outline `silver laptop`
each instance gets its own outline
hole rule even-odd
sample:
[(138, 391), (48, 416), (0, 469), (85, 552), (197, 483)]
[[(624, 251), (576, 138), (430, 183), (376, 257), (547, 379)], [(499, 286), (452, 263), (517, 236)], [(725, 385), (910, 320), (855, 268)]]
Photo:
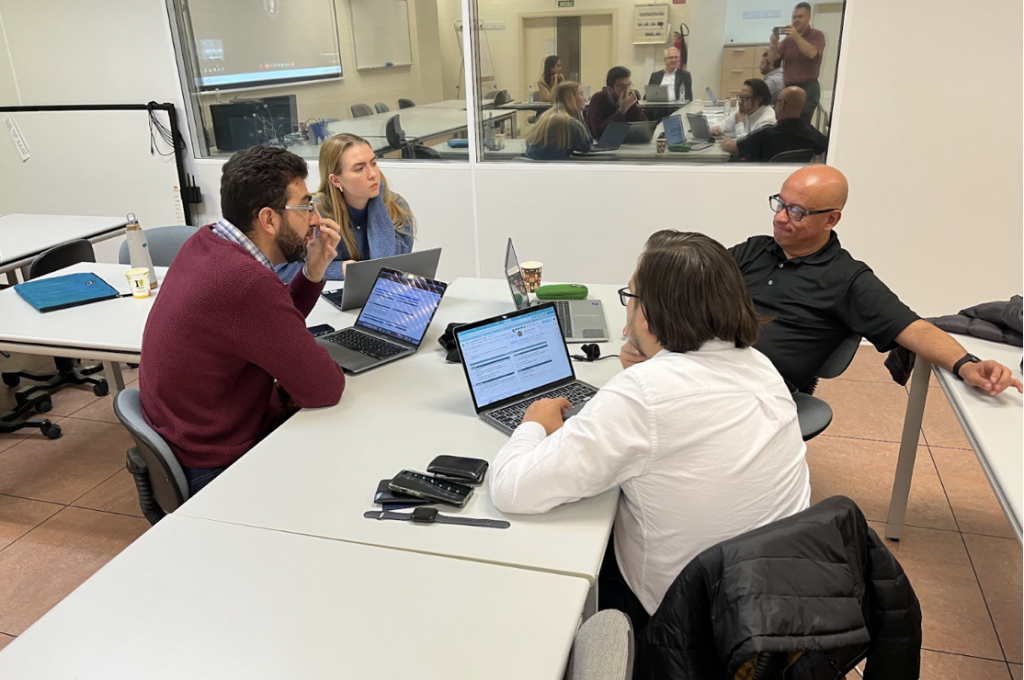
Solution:
[(434, 249), (381, 258), (352, 262), (346, 268), (344, 288), (323, 292), (322, 296), (333, 305), (342, 311), (359, 308), (364, 305), (381, 269), (388, 268), (431, 279), (436, 275), (442, 248)]
[(715, 107), (724, 108), (724, 102), (720, 102), (715, 96), (710, 86), (707, 86), (705, 90), (710, 102), (709, 106), (705, 108)]
[(539, 306), (520, 310), (455, 328), (454, 333), (476, 412), (481, 419), (509, 435), (520, 423), (529, 405), (542, 398), (565, 397), (573, 406), (567, 416), (575, 413), (596, 394), (597, 388), (576, 379), (554, 305), (547, 303)]
[(693, 140), (687, 140), (684, 130), (681, 117), (677, 115), (672, 115), (662, 120), (666, 139), (666, 141), (669, 147), (686, 143), (690, 146), (691, 151), (701, 150), (713, 146), (712, 142)]
[(706, 118), (702, 113), (687, 113), (687, 119), (690, 129), (691, 137), (698, 142), (708, 142), (713, 141), (714, 137), (711, 131)]
[(381, 268), (367, 300), (354, 326), (317, 336), (316, 340), (346, 372), (357, 374), (413, 354), (419, 347), (447, 287), (446, 283), (387, 268)]
[(645, 86), (645, 99), (649, 102), (666, 102), (670, 101), (669, 92), (669, 87), (666, 85), (661, 85), (649, 84)]
[[(559, 300), (553, 301), (557, 312), (565, 341), (571, 343), (583, 343), (587, 342), (598, 343), (608, 341), (609, 337), (603, 306), (600, 300), (583, 299), (581, 300)], [(510, 237), (506, 248), (505, 271), (514, 303), (518, 311), (528, 308), (533, 304), (542, 304), (541, 301), (532, 302)]]

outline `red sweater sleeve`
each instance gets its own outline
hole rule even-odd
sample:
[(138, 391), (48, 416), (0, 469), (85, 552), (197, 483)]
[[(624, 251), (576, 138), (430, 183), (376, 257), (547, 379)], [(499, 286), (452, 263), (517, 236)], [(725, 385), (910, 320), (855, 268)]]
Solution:
[(232, 328), (232, 341), (244, 358), (261, 367), (277, 380), (297, 407), (325, 407), (338, 403), (345, 388), (345, 378), (343, 370), (315, 340), (306, 329), (305, 316), (313, 307), (324, 284), (309, 282), (301, 272), (293, 280), (286, 291), (277, 280), (269, 277), (259, 277), (252, 282), (241, 298), (254, 301), (254, 306), (236, 309)]

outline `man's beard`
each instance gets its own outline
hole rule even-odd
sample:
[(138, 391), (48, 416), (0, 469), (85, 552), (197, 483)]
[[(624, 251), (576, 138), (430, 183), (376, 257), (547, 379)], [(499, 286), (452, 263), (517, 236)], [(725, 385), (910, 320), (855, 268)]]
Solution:
[(306, 255), (306, 249), (305, 247), (306, 239), (297, 235), (291, 228), (283, 227), (277, 234), (275, 238), (275, 242), (287, 262), (295, 262), (304, 260)]

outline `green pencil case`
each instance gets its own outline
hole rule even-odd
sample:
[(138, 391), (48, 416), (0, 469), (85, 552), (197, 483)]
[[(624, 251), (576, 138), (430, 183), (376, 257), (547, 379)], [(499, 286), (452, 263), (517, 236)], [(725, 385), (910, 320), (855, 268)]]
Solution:
[(687, 144), (683, 143), (684, 144), (674, 144), (667, 147), (669, 152), (687, 152), (691, 151), (691, 147)]
[(538, 287), (535, 294), (538, 299), (543, 300), (574, 300), (585, 299), (588, 294), (588, 290), (586, 286), (581, 284), (559, 284), (555, 285), (546, 285)]

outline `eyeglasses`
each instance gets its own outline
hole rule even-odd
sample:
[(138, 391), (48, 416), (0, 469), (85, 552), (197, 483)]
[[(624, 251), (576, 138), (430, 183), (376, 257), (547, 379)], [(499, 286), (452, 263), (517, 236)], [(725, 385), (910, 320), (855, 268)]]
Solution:
[(795, 222), (800, 222), (806, 215), (814, 215), (827, 213), (839, 210), (833, 208), (809, 211), (801, 208), (785, 204), (781, 199), (780, 195), (769, 196), (769, 207), (777, 214), (785, 209), (790, 219)]
[(747, 101), (752, 99), (754, 97), (750, 96), (741, 94), (737, 94), (737, 99), (741, 101)]
[(310, 213), (314, 212), (316, 209), (316, 204), (312, 203), (307, 204), (297, 205), (287, 205), (276, 208), (279, 210), (289, 210), (302, 211)]
[(624, 306), (628, 306), (629, 298), (633, 298), (639, 300), (640, 297), (630, 292), (628, 287), (624, 287), (618, 291), (618, 296), (619, 294), (621, 304)]

